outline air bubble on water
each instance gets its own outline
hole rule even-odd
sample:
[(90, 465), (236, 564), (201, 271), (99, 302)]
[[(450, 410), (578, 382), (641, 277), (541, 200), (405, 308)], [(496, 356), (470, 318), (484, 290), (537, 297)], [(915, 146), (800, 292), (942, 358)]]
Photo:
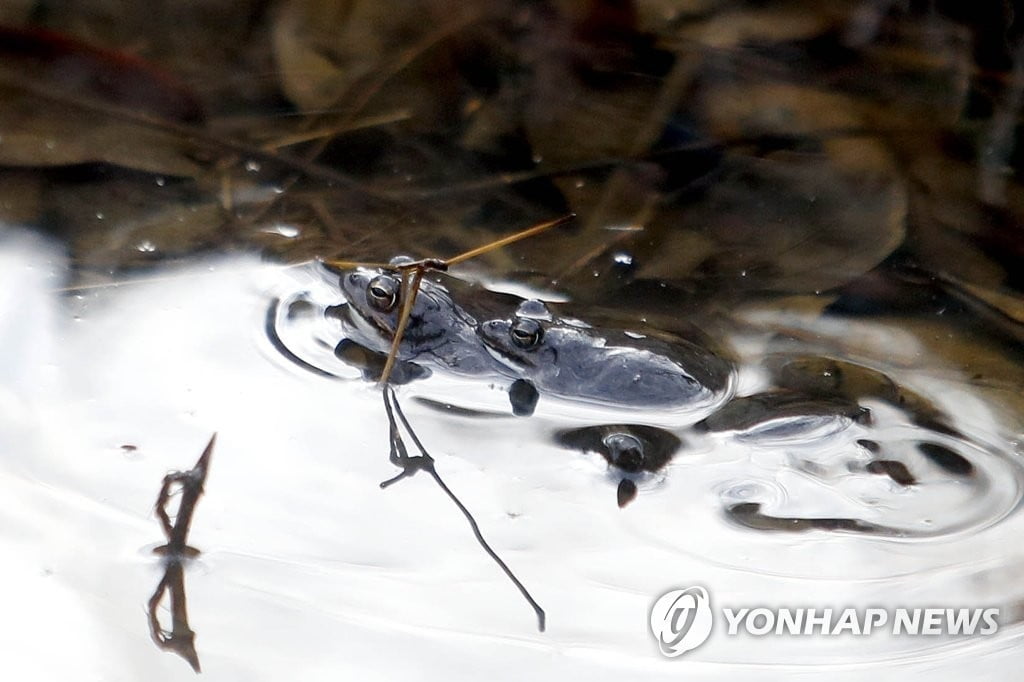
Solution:
[(613, 260), (615, 264), (625, 266), (632, 266), (634, 262), (633, 255), (626, 252), (619, 252), (613, 255)]
[(287, 238), (294, 238), (300, 235), (300, 229), (293, 225), (281, 224), (266, 228), (262, 231), (271, 234), (275, 234)]
[(720, 492), (720, 497), (725, 503), (734, 502), (742, 502), (754, 499), (763, 499), (766, 497), (773, 497), (764, 485), (754, 482), (743, 482), (725, 486)]
[(516, 308), (516, 317), (525, 317), (533, 319), (550, 321), (554, 318), (544, 302), (538, 299), (526, 299)]
[(163, 176), (158, 176), (155, 180), (156, 185), (159, 187), (164, 187), (166, 184), (166, 180)]
[(148, 240), (144, 240), (137, 245), (136, 248), (139, 252), (147, 253), (151, 253), (155, 252), (157, 247), (152, 241)]
[(105, 218), (105, 214), (102, 212), (97, 212), (96, 211), (95, 216), (97, 220), (102, 220)]
[(258, 172), (262, 169), (260, 163), (254, 160), (250, 160), (246, 162), (245, 167), (246, 171), (254, 173)]

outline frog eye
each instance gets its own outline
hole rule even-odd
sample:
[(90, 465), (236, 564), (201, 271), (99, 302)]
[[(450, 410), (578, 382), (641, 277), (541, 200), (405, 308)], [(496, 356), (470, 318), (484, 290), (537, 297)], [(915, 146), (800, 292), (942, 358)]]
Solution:
[(509, 332), (512, 342), (519, 347), (528, 350), (536, 347), (541, 341), (543, 334), (543, 329), (539, 322), (530, 318), (517, 318), (515, 322), (511, 325)]
[(400, 284), (398, 280), (388, 275), (379, 275), (371, 280), (368, 285), (366, 292), (368, 302), (372, 307), (381, 312), (389, 312), (394, 309), (397, 303), (400, 288)]

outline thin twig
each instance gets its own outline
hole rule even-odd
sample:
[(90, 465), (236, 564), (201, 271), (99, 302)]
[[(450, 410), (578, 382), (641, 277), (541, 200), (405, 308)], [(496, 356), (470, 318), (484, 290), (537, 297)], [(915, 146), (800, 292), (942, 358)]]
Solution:
[(412, 312), (415, 301), (419, 292), (419, 287), (425, 269), (421, 266), (412, 270), (411, 274), (403, 273), (400, 297), (403, 303), (395, 333), (379, 383), (386, 386), (398, 355), (399, 347)]
[[(216, 439), (215, 433), (193, 468), (186, 471), (172, 472), (164, 477), (155, 507), (155, 511), (168, 543), (154, 551), (165, 556), (163, 577), (147, 603), (147, 614), (151, 638), (159, 648), (174, 652), (186, 660), (197, 674), (202, 671), (195, 645), (195, 634), (189, 623), (184, 576), (184, 567), (187, 560), (199, 554), (198, 550), (188, 546), (188, 536), (196, 505), (203, 492)], [(171, 630), (167, 630), (161, 625), (158, 615), (158, 610), (164, 595), (170, 593)], [(176, 485), (181, 487), (181, 499), (173, 523), (167, 509), (172, 487)]]
[(558, 225), (563, 224), (575, 218), (576, 213), (571, 213), (556, 219), (542, 223), (460, 254), (444, 261), (450, 267), (475, 257), (540, 233)]

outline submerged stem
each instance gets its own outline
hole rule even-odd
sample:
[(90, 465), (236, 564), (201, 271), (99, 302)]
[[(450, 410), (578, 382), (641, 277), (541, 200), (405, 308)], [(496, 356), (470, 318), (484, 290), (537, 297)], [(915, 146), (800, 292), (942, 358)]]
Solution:
[[(546, 626), (546, 613), (508, 566), (485, 540), (478, 524), (470, 511), (447, 485), (436, 470), (434, 459), (427, 451), (411, 426), (399, 404), (393, 388), (385, 384), (383, 393), (385, 408), (388, 417), (391, 441), (391, 461), (404, 470), (396, 476), (382, 483), (380, 487), (384, 488), (420, 470), (426, 471), (466, 518), (479, 545), (501, 569), (533, 609), (538, 619), (538, 629), (543, 632)], [(396, 413), (406, 431), (421, 454), (420, 456), (409, 456), (402, 441), (395, 417)]]

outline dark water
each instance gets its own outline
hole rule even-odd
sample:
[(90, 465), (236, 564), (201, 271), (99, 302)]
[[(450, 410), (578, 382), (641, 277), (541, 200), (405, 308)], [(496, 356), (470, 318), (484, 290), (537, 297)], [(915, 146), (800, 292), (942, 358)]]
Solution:
[[(4, 664), (19, 679), (189, 679), (189, 663), (153, 645), (145, 607), (168, 563), (150, 551), (165, 541), (152, 511), (163, 475), (194, 464), (214, 431), (219, 437), (188, 542), (201, 553), (178, 566), (203, 674), (215, 679), (438, 678), (778, 678), (809, 674), (855, 680), (889, 674), (959, 680), (983, 670), (1005, 677), (1021, 663), (1022, 366), (1020, 116), (1023, 87), (1019, 21), (1002, 4), (649, 2), (410, 4), (399, 10), (362, 2), (204, 2), (154, 6), (98, 0), (68, 3), (25, 2), (0, 9), (0, 221), (0, 438), (7, 517), (0, 532), (7, 611), (0, 633)], [(538, 297), (577, 327), (705, 349), (732, 369), (700, 404), (629, 405), (621, 383), (602, 402), (509, 368), (461, 374), (438, 360), (400, 362), (393, 379), (411, 424), (487, 539), (547, 611), (547, 632), (537, 633), (533, 612), (475, 541), (463, 517), (424, 472), (381, 490), (397, 469), (388, 462), (388, 422), (373, 378), (382, 360), (347, 323), (337, 277), (314, 259), (385, 261), (398, 254), (447, 257), (569, 211), (574, 222), (464, 263), (438, 280), (473, 319), (511, 318), (522, 296)], [(651, 604), (668, 589), (704, 585), (715, 603), (754, 606), (999, 608), (999, 631), (992, 636), (728, 637), (722, 629), (680, 661), (663, 659), (646, 627)], [(170, 629), (169, 605), (155, 612)]]

